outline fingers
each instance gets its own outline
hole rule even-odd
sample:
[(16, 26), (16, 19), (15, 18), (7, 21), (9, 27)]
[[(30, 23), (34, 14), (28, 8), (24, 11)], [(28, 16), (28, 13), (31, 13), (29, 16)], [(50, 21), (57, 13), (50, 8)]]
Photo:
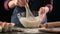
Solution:
[(28, 4), (29, 0), (11, 0), (13, 1), (15, 5), (22, 7), (24, 7), (26, 5), (26, 1)]
[(38, 14), (41, 15), (43, 15), (45, 12), (44, 6), (43, 8), (42, 6), (39, 10)]
[(26, 2), (29, 2), (29, 0), (26, 0)]
[(17, 5), (18, 1), (19, 0), (13, 0), (14, 4)]
[(18, 6), (23, 7), (27, 4), (25, 3), (30, 1), (28, 0), (19, 0), (18, 5)]
[(40, 13), (40, 14), (44, 14), (45, 12), (45, 10), (43, 6), (40, 10), (41, 10)]
[(49, 8), (47, 7), (41, 7), (39, 10), (38, 14), (41, 15), (46, 14), (49, 10)]
[(50, 8), (46, 7), (45, 8), (46, 13), (50, 10), (48, 9)]
[(24, 3), (25, 2), (29, 2), (29, 0), (20, 0)]
[(18, 3), (18, 6), (22, 7), (26, 5), (20, 0)]

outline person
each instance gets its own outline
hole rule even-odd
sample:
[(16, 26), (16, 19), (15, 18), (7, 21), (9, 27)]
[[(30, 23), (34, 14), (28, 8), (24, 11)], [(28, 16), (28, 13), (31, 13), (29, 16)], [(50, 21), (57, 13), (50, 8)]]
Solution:
[[(48, 14), (47, 13), (52, 11), (53, 7), (53, 0), (23, 0), (28, 3), (29, 6), (31, 11), (33, 12), (34, 10), (35, 14), (38, 14), (39, 16), (44, 14), (44, 13)], [(17, 1), (19, 0), (5, 0), (4, 5), (5, 9), (8, 10), (14, 8), (13, 13), (11, 18), (11, 22), (15, 23), (17, 25), (15, 26), (24, 27), (20, 22), (17, 16), (18, 13), (24, 13), (24, 15), (25, 15), (24, 11), (25, 13), (25, 7), (24, 9), (25, 3), (21, 0)], [(42, 16), (41, 22), (47, 22), (47, 19), (46, 14), (43, 18)]]

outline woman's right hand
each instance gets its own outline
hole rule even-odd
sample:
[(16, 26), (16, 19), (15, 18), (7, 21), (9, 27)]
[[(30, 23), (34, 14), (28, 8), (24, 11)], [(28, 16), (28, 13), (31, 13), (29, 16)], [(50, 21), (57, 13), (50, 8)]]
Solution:
[(18, 5), (18, 0), (12, 0), (14, 4), (14, 5)]
[(15, 5), (17, 5), (21, 7), (24, 7), (25, 6), (25, 2), (27, 2), (28, 4), (29, 0), (13, 0)]
[(9, 8), (13, 8), (17, 5), (18, 1), (16, 0), (11, 0), (11, 2), (10, 0), (8, 4)]

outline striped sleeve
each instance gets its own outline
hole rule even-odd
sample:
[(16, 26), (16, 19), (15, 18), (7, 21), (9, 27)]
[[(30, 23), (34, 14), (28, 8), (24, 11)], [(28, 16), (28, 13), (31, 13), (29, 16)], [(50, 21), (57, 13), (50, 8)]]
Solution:
[(52, 11), (53, 5), (53, 0), (45, 0), (45, 7), (46, 5), (49, 9), (49, 11)]
[(4, 8), (7, 10), (9, 10), (9, 8), (8, 4), (10, 0), (5, 0), (4, 3)]

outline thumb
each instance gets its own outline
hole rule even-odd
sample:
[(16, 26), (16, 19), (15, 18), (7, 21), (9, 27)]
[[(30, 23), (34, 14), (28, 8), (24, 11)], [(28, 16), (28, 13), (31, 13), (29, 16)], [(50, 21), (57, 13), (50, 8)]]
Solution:
[(17, 5), (18, 4), (18, 0), (14, 0), (14, 4)]
[(26, 2), (29, 2), (29, 0), (26, 0)]

